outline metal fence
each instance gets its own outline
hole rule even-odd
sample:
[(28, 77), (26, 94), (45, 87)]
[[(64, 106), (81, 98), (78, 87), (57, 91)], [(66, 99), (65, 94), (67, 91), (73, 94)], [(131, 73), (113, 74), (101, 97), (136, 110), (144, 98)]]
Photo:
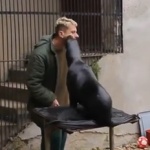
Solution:
[(54, 26), (56, 19), (60, 16), (66, 16), (72, 18), (78, 22), (78, 30), (80, 37), (79, 41), (82, 51), (82, 56), (85, 58), (99, 59), (102, 54), (115, 53), (123, 53), (122, 30), (122, 0), (0, 0), (0, 150), (4, 146), (9, 138), (17, 133), (29, 122), (27, 115), (26, 104), (28, 97), (28, 93), (25, 82), (27, 57), (33, 49), (33, 45), (45, 34), (51, 34), (54, 30)]

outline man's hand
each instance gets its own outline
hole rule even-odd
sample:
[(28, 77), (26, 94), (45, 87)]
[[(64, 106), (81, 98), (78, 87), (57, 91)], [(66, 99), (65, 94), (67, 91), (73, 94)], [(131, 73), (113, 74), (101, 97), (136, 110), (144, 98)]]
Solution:
[(56, 107), (60, 106), (58, 101), (59, 100), (55, 99), (52, 104), (51, 106), (54, 107)]

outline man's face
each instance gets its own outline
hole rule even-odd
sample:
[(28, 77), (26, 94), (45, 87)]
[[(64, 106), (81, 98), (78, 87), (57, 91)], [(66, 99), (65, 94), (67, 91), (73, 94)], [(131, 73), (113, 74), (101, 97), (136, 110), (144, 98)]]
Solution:
[(70, 38), (77, 39), (79, 36), (77, 32), (77, 29), (75, 25), (70, 24), (67, 29), (65, 28), (62, 32), (61, 30), (60, 37), (63, 37), (61, 38), (66, 39), (70, 36), (72, 37)]

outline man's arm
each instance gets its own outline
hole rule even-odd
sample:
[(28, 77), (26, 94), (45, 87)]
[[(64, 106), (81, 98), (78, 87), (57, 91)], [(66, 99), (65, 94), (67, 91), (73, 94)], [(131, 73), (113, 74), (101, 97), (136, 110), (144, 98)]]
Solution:
[(41, 103), (41, 105), (46, 106), (50, 106), (52, 103), (56, 98), (54, 93), (46, 88), (42, 84), (44, 78), (45, 68), (45, 61), (44, 63), (45, 59), (44, 60), (43, 56), (35, 54), (34, 56), (33, 54), (30, 58), (27, 71), (27, 86), (30, 92), (30, 93), (35, 100), (39, 103)]

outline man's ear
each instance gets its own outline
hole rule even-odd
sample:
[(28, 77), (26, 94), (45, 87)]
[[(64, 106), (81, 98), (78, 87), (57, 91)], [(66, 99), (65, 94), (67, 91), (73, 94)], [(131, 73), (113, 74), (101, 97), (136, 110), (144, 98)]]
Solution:
[(59, 37), (64, 38), (64, 32), (63, 31), (59, 31), (58, 35), (59, 33)]

